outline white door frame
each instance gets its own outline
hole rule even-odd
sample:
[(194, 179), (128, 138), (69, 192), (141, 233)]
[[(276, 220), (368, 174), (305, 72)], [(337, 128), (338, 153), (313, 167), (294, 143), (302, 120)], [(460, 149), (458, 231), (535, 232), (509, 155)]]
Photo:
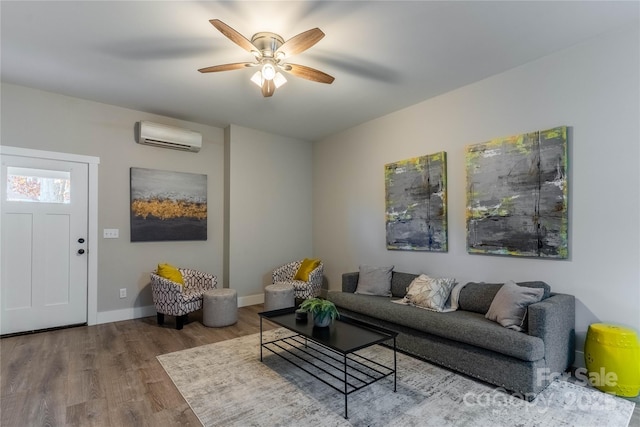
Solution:
[(56, 152), (38, 150), (0, 145), (0, 154), (26, 157), (68, 161), (88, 164), (88, 240), (87, 253), (88, 259), (87, 282), (87, 325), (93, 325), (97, 324), (97, 309), (98, 255), (98, 166), (100, 162), (100, 158), (98, 157)]

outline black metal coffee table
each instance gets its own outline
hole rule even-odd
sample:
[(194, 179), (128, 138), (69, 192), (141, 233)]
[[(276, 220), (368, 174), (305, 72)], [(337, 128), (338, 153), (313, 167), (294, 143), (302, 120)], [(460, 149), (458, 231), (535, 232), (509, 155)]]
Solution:
[[(326, 328), (314, 328), (312, 318), (305, 322), (297, 321), (295, 317), (295, 307), (259, 313), (260, 317), (260, 360), (263, 361), (263, 348), (283, 358), (344, 395), (345, 418), (348, 418), (348, 395), (368, 385), (394, 374), (394, 393), (396, 390), (396, 372), (397, 368), (396, 349), (396, 332), (385, 329), (343, 316), (335, 320), (332, 325)], [(356, 353), (357, 351), (393, 339), (393, 369)], [(263, 319), (266, 319), (295, 333), (286, 337), (263, 342)]]

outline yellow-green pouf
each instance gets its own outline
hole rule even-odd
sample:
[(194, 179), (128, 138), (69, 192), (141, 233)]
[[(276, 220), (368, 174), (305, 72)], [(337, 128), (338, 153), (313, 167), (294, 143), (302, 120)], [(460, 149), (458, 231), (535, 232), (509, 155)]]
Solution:
[(640, 392), (640, 346), (637, 334), (633, 329), (621, 326), (601, 323), (597, 323), (589, 325), (585, 346), (585, 360), (591, 383), (597, 388), (602, 391), (624, 397), (636, 397)]

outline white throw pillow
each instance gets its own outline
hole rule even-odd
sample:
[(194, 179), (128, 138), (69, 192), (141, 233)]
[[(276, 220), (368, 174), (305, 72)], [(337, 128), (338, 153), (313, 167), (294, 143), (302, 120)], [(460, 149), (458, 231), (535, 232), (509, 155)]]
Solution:
[(443, 311), (445, 305), (450, 295), (451, 291), (456, 284), (456, 280), (452, 278), (432, 278), (423, 274), (413, 280), (408, 289), (405, 298), (407, 302), (418, 307), (424, 308), (436, 311)]

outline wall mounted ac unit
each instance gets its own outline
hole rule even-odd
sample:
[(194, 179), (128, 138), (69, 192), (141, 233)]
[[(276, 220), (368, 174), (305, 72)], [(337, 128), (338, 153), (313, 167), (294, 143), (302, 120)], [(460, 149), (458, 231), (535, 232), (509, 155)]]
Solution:
[(197, 152), (201, 149), (202, 143), (202, 135), (197, 132), (185, 129), (144, 121), (139, 121), (137, 127), (138, 133), (137, 138), (137, 142), (141, 144), (186, 151)]

